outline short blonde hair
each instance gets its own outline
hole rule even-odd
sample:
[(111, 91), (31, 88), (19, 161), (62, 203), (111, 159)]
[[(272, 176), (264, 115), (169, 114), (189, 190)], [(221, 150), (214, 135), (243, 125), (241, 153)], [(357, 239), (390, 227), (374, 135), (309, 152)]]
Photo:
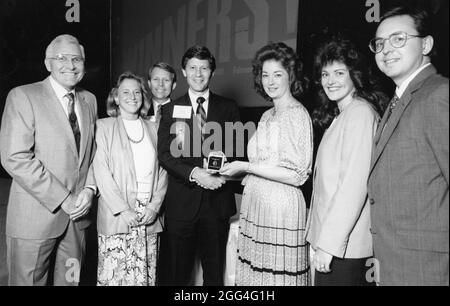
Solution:
[(118, 90), (122, 82), (127, 79), (131, 79), (137, 81), (139, 84), (143, 98), (143, 102), (141, 106), (140, 113), (140, 117), (146, 118), (150, 108), (150, 104), (147, 91), (145, 87), (144, 79), (131, 72), (128, 71), (121, 74), (118, 79), (115, 87), (112, 88), (110, 92), (106, 101), (106, 109), (108, 116), (113, 117), (118, 117), (120, 114), (120, 107), (116, 104), (115, 100), (118, 96)]

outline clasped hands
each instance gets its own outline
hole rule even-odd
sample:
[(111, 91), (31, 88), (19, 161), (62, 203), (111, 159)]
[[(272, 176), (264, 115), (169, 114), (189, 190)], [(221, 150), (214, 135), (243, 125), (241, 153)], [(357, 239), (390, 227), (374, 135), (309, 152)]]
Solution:
[[(207, 166), (207, 160), (206, 157), (203, 161), (203, 168), (195, 168), (192, 174), (192, 180), (196, 182), (198, 186), (199, 186), (205, 189), (212, 190), (216, 190), (222, 187), (226, 182), (226, 178), (218, 174), (218, 172), (216, 171), (209, 170)], [(226, 156), (221, 152), (214, 152), (223, 156), (226, 161)]]
[(148, 207), (144, 210), (144, 214), (140, 214), (136, 213), (134, 209), (129, 209), (120, 213), (120, 217), (124, 220), (127, 225), (131, 227), (135, 227), (143, 225), (147, 225), (151, 224), (156, 220), (158, 213), (152, 209)]
[(94, 194), (94, 190), (90, 188), (84, 188), (77, 196), (73, 194), (69, 194), (65, 201), (61, 204), (61, 208), (66, 212), (73, 221), (75, 221), (88, 214), (89, 210), (92, 205), (92, 201)]
[[(218, 189), (225, 184), (227, 180), (240, 175), (245, 174), (249, 166), (249, 162), (236, 161), (229, 163), (225, 163), (222, 168), (218, 171), (207, 170), (207, 161), (205, 158), (203, 161), (203, 168), (196, 168), (193, 173), (192, 178), (199, 186), (205, 189), (214, 190)], [(221, 152), (214, 152), (214, 153), (223, 155), (226, 162), (226, 156)]]

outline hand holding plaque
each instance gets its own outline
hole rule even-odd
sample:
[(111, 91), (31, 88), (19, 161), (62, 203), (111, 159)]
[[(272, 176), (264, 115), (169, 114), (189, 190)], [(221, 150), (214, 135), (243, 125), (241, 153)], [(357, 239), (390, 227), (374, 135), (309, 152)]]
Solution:
[(224, 153), (219, 151), (215, 151), (217, 152), (211, 152), (208, 156), (207, 162), (206, 165), (206, 170), (210, 173), (218, 173), (223, 166), (226, 160), (226, 157)]

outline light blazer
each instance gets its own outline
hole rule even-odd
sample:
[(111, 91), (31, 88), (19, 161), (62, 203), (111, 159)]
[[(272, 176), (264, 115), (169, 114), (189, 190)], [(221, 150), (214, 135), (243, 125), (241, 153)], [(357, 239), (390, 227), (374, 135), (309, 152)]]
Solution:
[[(409, 85), (393, 112), (383, 132), (379, 129), (376, 136), (368, 185), (369, 198), (371, 202), (372, 226), (375, 256), (380, 262), (380, 285), (449, 285), (449, 83), (447, 79), (437, 74), (434, 66), (429, 66), (419, 73)], [(380, 125), (381, 128), (386, 120), (386, 113)]]
[[(123, 122), (120, 116), (115, 118), (108, 118), (97, 120), (97, 127), (96, 136), (97, 150), (94, 159), (93, 166), (96, 179), (100, 194), (98, 204), (97, 229), (99, 234), (110, 235), (129, 232), (129, 227), (122, 219), (119, 214), (121, 212), (135, 207), (136, 201), (137, 186), (135, 166), (131, 148)], [(148, 158), (155, 158), (154, 168), (152, 172), (152, 192), (147, 205), (155, 211), (159, 212), (162, 203), (167, 189), (167, 173), (159, 164), (157, 157), (157, 128), (155, 123), (142, 119), (145, 128), (146, 134), (154, 148), (155, 156), (149, 154)], [(159, 216), (156, 221), (147, 227), (147, 232), (154, 233), (162, 231), (162, 218)]]
[[(74, 136), (67, 116), (50, 83), (48, 78), (43, 81), (18, 87), (11, 90), (7, 98), (0, 131), (0, 152), (2, 165), (13, 179), (10, 191), (7, 213), (6, 234), (11, 237), (26, 239), (46, 239), (58, 237), (65, 231), (70, 217), (59, 207), (70, 193), (77, 194), (87, 185), (96, 185), (92, 173), (88, 174), (89, 168), (92, 161), (95, 148), (94, 135), (94, 127), (97, 115), (97, 106), (95, 96), (89, 92), (81, 89), (76, 89), (76, 102), (79, 106), (80, 113), (78, 119), (81, 131), (80, 152), (78, 157)], [(87, 228), (90, 222), (85, 218), (76, 222), (79, 229)]]
[(367, 200), (367, 181), (370, 165), (373, 138), (376, 132), (379, 116), (370, 104), (364, 100), (354, 100), (347, 105), (326, 131), (319, 146), (316, 160), (312, 200), (307, 227), (307, 240), (315, 249), (319, 248), (336, 257), (343, 258), (365, 258), (373, 255), (372, 242), (370, 230), (370, 206)]

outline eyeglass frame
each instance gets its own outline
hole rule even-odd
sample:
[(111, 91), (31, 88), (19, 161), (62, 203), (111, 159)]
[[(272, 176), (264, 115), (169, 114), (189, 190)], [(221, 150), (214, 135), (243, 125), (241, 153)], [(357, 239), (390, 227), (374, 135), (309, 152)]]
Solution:
[(47, 59), (50, 59), (55, 60), (62, 64), (66, 64), (70, 62), (71, 63), (74, 65), (79, 65), (85, 62), (85, 58), (81, 56), (74, 56), (70, 58), (65, 54), (56, 54), (56, 56), (54, 57), (47, 57)]
[[(384, 49), (386, 40), (390, 42), (388, 43), (393, 47), (397, 49), (404, 47), (409, 39), (414, 38), (423, 38), (426, 36), (420, 35), (415, 35), (409, 34), (403, 31), (399, 31), (391, 34), (386, 38), (376, 37), (372, 38), (370, 41), (368, 46), (371, 52), (375, 54), (377, 54), (383, 51)], [(394, 46), (392, 42), (391, 41), (392, 38), (397, 36), (399, 35), (404, 35), (406, 36), (404, 42), (401, 46)], [(378, 51), (372, 49), (372, 42), (376, 41), (377, 40), (382, 40), (382, 48)]]

